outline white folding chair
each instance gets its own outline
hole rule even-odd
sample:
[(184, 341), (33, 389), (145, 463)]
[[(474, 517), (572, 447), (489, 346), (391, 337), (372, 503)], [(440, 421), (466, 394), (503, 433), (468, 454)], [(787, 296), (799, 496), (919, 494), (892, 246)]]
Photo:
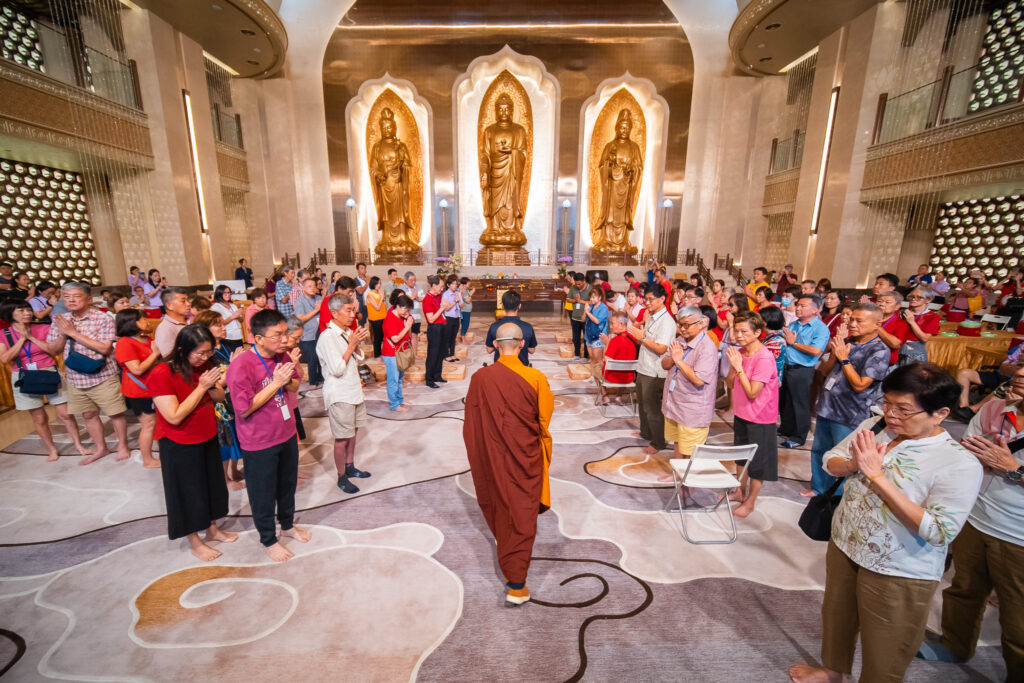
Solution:
[[(728, 497), (731, 492), (738, 488), (757, 450), (757, 444), (737, 446), (722, 446), (702, 444), (696, 446), (690, 459), (669, 459), (675, 489), (673, 497), (677, 505), (684, 538), (692, 544), (731, 544), (738, 536), (735, 520)], [(716, 514), (723, 503), (728, 512), (732, 532), (726, 540), (694, 540), (687, 532), (685, 514)], [(687, 507), (686, 502), (693, 499), (688, 494), (688, 488), (707, 489), (721, 494), (716, 503), (710, 506)], [(724, 467), (722, 461), (747, 460), (739, 478)], [(672, 499), (666, 504), (664, 511), (671, 512)]]
[(981, 319), (981, 323), (992, 323), (998, 326), (999, 329), (1005, 329), (1011, 320), (1010, 316), (1003, 316), (991, 314), (984, 314)]
[[(605, 380), (602, 372), (594, 378), (599, 386), (608, 389), (614, 388), (619, 389), (624, 389), (629, 398), (631, 415), (635, 415), (637, 411), (634, 396), (636, 386), (635, 379), (638, 364), (638, 360), (624, 360), (604, 359), (604, 371), (626, 371), (634, 373), (634, 381), (627, 383), (612, 383)], [(611, 404), (602, 403), (602, 392), (598, 391), (595, 401), (600, 413), (603, 417), (608, 418), (608, 409)]]

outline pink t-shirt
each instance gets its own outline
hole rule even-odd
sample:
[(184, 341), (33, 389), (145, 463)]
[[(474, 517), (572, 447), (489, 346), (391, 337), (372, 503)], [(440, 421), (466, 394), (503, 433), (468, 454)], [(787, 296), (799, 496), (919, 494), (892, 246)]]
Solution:
[[(16, 359), (12, 360), (11, 367), (18, 370), (19, 366), (27, 368), (28, 363), (35, 363), (38, 369), (53, 367), (55, 363), (54, 359), (36, 344), (27, 341), (18, 354)], [(7, 336), (9, 333), (15, 345), (22, 336), (12, 328), (8, 328), (0, 332), (0, 343), (5, 349), (10, 347)], [(50, 326), (46, 324), (34, 324), (30, 326), (31, 336), (36, 339), (46, 340)], [(29, 353), (26, 359), (26, 349)]]
[(771, 351), (763, 347), (751, 356), (743, 356), (742, 366), (749, 381), (764, 382), (764, 387), (755, 399), (749, 400), (737, 376), (734, 380), (734, 391), (733, 406), (735, 415), (749, 422), (760, 424), (775, 424), (779, 414), (779, 383), (775, 359)]
[[(252, 400), (272, 379), (272, 374), (277, 364), (274, 358), (261, 359), (253, 349), (239, 355), (228, 367), (226, 381), (235, 411), (235, 421), (239, 444), (243, 450), (257, 451), (281, 444), (296, 435), (295, 421), (286, 397), (287, 390), (283, 389), (247, 418), (241, 416), (252, 404)], [(301, 369), (297, 365), (292, 376), (301, 379)], [(289, 415), (289, 419), (284, 419), (285, 414)]]

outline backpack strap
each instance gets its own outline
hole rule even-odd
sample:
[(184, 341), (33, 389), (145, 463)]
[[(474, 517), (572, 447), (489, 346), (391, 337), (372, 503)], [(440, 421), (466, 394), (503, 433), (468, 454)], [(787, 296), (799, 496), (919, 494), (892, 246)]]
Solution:
[[(9, 348), (13, 348), (15, 344), (10, 328), (5, 328), (3, 330), (7, 340)], [(24, 367), (17, 353), (15, 356), (15, 360), (17, 364), (19, 372), (24, 371)]]

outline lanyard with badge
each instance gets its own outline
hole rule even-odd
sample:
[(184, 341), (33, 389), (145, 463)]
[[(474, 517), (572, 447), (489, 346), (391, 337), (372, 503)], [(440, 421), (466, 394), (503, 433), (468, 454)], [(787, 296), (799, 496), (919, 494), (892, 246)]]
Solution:
[[(828, 380), (824, 383), (824, 388), (826, 391), (830, 391), (834, 388), (838, 381), (839, 377), (845, 375), (842, 371), (842, 364), (841, 362), (835, 367), (839, 367), (839, 372), (834, 374), (830, 373)], [(852, 344), (852, 346), (859, 346), (868, 344), (879, 338), (877, 334), (876, 336), (860, 344)]]
[[(688, 347), (683, 356), (680, 362), (685, 361), (688, 356), (706, 335), (706, 331), (703, 331), (693, 344)], [(678, 365), (674, 364), (674, 370), (673, 377), (669, 384), (668, 390), (670, 391), (674, 390), (678, 376), (680, 372)]]
[[(284, 398), (283, 391), (279, 388), (277, 391), (277, 395), (281, 402), (280, 408), (282, 413), (283, 420), (287, 421), (292, 419), (291, 412)], [(273, 374), (255, 346), (253, 346), (253, 350), (263, 365), (269, 377), (273, 380)]]

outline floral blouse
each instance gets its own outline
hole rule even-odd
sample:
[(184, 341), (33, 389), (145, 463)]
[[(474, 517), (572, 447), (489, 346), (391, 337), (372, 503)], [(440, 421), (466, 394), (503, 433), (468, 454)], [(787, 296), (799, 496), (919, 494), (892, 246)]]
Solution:
[[(831, 539), (851, 560), (868, 570), (885, 575), (938, 581), (943, 573), (947, 547), (960, 531), (975, 503), (983, 477), (983, 470), (978, 460), (944, 431), (937, 435), (921, 439), (903, 441), (884, 456), (882, 474), (914, 503), (924, 508), (922, 522), (916, 533), (909, 531), (883, 501), (869, 488), (867, 478), (858, 473), (847, 478), (842, 499), (833, 518)], [(825, 467), (832, 458), (851, 459), (850, 447), (855, 434), (863, 429), (870, 429), (879, 418), (873, 415), (823, 457)], [(877, 443), (889, 443), (895, 438), (884, 430), (874, 437)]]

